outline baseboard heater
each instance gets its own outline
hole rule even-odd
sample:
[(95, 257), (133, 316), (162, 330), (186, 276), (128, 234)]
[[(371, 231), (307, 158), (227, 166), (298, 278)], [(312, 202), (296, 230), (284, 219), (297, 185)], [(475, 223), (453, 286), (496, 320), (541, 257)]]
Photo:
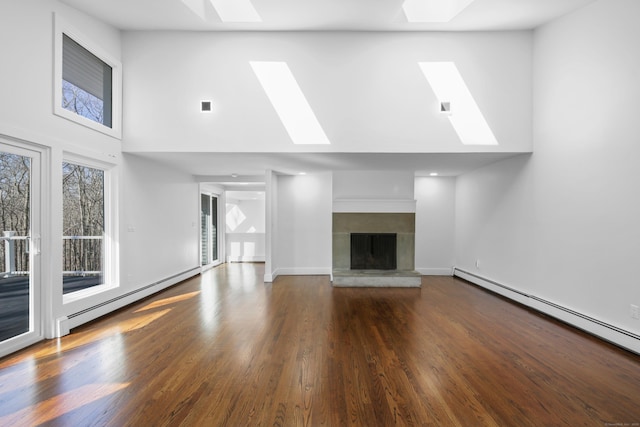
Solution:
[[(640, 354), (640, 335), (631, 332), (576, 311), (531, 294), (520, 291), (495, 281), (467, 271), (454, 267), (453, 275), (473, 283), (486, 289), (490, 290), (542, 313), (546, 314), (572, 326), (636, 353)], [(561, 312), (568, 316), (560, 316)], [(582, 322), (573, 320), (581, 320)]]
[[(195, 267), (184, 271), (149, 284), (82, 310), (68, 315), (64, 318), (58, 319), (56, 328), (58, 336), (67, 335), (70, 329), (97, 318), (151, 295), (189, 278), (194, 276), (200, 272), (200, 267)], [(106, 306), (116, 305), (105, 310)]]

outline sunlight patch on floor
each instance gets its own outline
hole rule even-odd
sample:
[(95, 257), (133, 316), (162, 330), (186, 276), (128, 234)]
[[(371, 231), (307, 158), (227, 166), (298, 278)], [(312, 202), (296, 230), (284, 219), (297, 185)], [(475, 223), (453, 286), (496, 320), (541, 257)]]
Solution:
[(14, 426), (25, 425), (40, 425), (98, 400), (113, 394), (128, 387), (130, 383), (108, 383), (106, 384), (89, 384), (70, 391), (59, 394), (46, 400), (29, 405), (18, 411), (10, 414), (4, 415), (0, 417), (0, 425), (10, 425)]
[(164, 306), (178, 302), (184, 301), (194, 297), (200, 294), (200, 291), (195, 291), (193, 292), (187, 293), (171, 297), (166, 298), (152, 302), (145, 306), (135, 311), (135, 313), (152, 309)]

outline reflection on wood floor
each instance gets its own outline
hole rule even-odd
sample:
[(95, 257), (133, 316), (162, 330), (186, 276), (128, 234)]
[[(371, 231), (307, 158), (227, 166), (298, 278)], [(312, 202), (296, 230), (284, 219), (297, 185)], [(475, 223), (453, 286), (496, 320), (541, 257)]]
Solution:
[[(29, 315), (31, 295), (30, 294), (30, 276), (26, 275), (0, 275), (0, 341), (6, 340), (29, 331), (30, 323)], [(63, 293), (65, 294), (96, 286), (103, 282), (101, 275), (88, 275), (84, 276), (63, 276)]]
[(452, 277), (424, 277), (422, 289), (332, 288), (327, 276), (280, 277), (272, 284), (262, 284), (262, 264), (226, 264), (76, 330), (62, 339), (43, 342), (0, 360), (0, 425), (133, 426), (183, 425), (188, 426), (347, 426), (435, 425), (440, 426), (569, 426), (640, 422), (640, 357), (610, 345)]

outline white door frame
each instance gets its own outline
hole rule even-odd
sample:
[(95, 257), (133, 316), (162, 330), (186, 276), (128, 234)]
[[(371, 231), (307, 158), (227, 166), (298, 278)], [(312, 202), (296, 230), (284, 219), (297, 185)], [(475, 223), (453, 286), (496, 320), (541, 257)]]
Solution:
[[(224, 263), (225, 253), (224, 244), (225, 246), (224, 232), (219, 231), (225, 229), (225, 226), (223, 222), (224, 218), (223, 210), (224, 208), (224, 199), (223, 195), (217, 192), (205, 189), (201, 183), (198, 200), (199, 207), (198, 211), (200, 216), (202, 213), (202, 206), (201, 204), (202, 194), (217, 199), (217, 234), (216, 238), (217, 254), (217, 260), (212, 260), (212, 253), (208, 254), (208, 264), (204, 265), (201, 264), (202, 258), (202, 238), (201, 219), (199, 222), (200, 226), (199, 241), (199, 256), (201, 267), (201, 272)], [(211, 250), (210, 244), (208, 245), (209, 252)]]
[(43, 167), (46, 156), (46, 151), (38, 146), (0, 135), (0, 151), (31, 158), (31, 167), (30, 190), (31, 197), (30, 220), (30, 243), (29, 247), (30, 285), (30, 327), (28, 332), (8, 339), (0, 343), (0, 357), (11, 353), (44, 339), (45, 313), (45, 297), (43, 293), (42, 276), (42, 257), (41, 253), (43, 228), (42, 224), (44, 203), (43, 196), (47, 193), (43, 189), (45, 171)]

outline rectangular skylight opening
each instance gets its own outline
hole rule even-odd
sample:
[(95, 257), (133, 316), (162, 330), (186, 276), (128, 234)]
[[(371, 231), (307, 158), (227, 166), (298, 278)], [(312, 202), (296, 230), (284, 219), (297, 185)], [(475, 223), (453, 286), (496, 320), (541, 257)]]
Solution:
[(181, 0), (183, 4), (189, 8), (194, 14), (204, 21), (206, 21), (205, 0)]
[(402, 7), (409, 23), (442, 23), (449, 22), (464, 10), (470, 4), (475, 0), (404, 0)]
[(239, 23), (262, 22), (261, 18), (252, 4), (250, 0), (209, 0), (223, 22), (228, 23)]
[(329, 140), (297, 82), (294, 76), (285, 62), (249, 62), (252, 68), (290, 137), (295, 144), (330, 144)]

